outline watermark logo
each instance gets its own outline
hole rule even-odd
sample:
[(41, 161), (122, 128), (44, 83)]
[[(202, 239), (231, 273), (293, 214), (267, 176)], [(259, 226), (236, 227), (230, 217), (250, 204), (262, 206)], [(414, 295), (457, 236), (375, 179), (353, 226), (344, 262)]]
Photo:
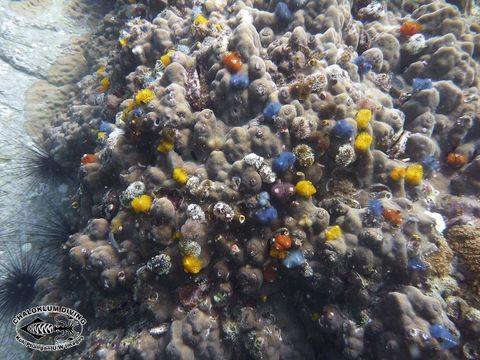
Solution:
[(15, 339), (20, 343), (30, 349), (41, 351), (56, 351), (69, 349), (80, 344), (83, 340), (85, 336), (82, 336), (83, 328), (86, 323), (86, 319), (75, 310), (59, 305), (44, 305), (28, 309), (16, 315), (12, 322), (16, 328), (16, 334)]

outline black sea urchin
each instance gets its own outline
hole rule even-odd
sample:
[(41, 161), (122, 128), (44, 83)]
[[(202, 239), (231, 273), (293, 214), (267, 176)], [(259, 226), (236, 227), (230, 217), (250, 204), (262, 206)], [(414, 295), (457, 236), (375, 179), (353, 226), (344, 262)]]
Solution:
[[(31, 138), (19, 129), (6, 124), (5, 133), (0, 135), (0, 139), (3, 162), (3, 177), (2, 182), (13, 183), (18, 187), (18, 183), (27, 185), (27, 190), (37, 189), (41, 186), (57, 186), (63, 184), (71, 184), (74, 178), (75, 170), (70, 166), (61, 163), (55, 158), (54, 154), (45, 147), (41, 140)], [(4, 136), (9, 133), (9, 138)]]
[(29, 179), (29, 186), (35, 186), (39, 184), (45, 184), (51, 186), (55, 186), (64, 183), (68, 183), (72, 182), (73, 178), (72, 174), (74, 173), (71, 168), (66, 167), (59, 164), (51, 153), (43, 148), (39, 143), (33, 141), (28, 143), (23, 147), (23, 151), (12, 161), (12, 167), (15, 173), (19, 177)]
[(39, 251), (34, 252), (24, 250), (22, 245), (21, 250), (15, 251), (7, 251), (2, 254), (3, 259), (0, 263), (0, 323), (9, 322), (19, 312), (29, 307), (37, 294), (35, 287), (36, 281), (46, 274), (47, 264)]
[(37, 212), (41, 214), (35, 223), (29, 223), (27, 233), (28, 236), (36, 239), (36, 244), (42, 247), (44, 254), (47, 258), (52, 258), (57, 257), (64, 243), (68, 240), (69, 236), (76, 232), (76, 228), (75, 224), (72, 220), (73, 218), (69, 212), (58, 204), (48, 199), (41, 199), (42, 210)]

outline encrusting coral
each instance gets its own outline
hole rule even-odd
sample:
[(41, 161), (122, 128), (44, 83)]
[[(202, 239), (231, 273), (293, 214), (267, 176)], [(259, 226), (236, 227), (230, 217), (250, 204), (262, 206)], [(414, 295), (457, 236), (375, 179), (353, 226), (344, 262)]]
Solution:
[(449, 245), (459, 257), (465, 273), (469, 282), (474, 288), (477, 294), (480, 294), (480, 224), (477, 220), (475, 223), (463, 225), (455, 225), (448, 229), (446, 235)]
[[(439, 201), (439, 191), (478, 196), (480, 189), (480, 159), (478, 153), (478, 88), (480, 25), (460, 13), (466, 8), (443, 0), (390, 2), (337, 0), (233, 1), (216, 0), (168, 2), (116, 0), (115, 11), (118, 39), (79, 84), (79, 94), (69, 111), (45, 130), (45, 149), (61, 162), (81, 148), (77, 213), (85, 225), (64, 243), (65, 265), (50, 292), (60, 293), (65, 284), (79, 278), (76, 300), (62, 299), (66, 306), (90, 308), (91, 332), (76, 354), (109, 354), (113, 357), (184, 359), (409, 358), (463, 358), (466, 346), (480, 346), (467, 325), (449, 314), (447, 298), (465, 291), (456, 283), (464, 266), (465, 279), (478, 286), (478, 230)], [(480, 217), (479, 207), (459, 201), (456, 206), (472, 220)], [(113, 348), (105, 339), (114, 333), (113, 327), (123, 328)], [(436, 288), (454, 282), (455, 291)], [(113, 326), (107, 320), (119, 314)]]

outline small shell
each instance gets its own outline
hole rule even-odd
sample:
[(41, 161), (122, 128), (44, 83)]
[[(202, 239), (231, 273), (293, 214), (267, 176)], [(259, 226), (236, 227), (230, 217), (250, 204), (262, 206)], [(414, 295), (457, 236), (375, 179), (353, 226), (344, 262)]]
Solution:
[(168, 323), (163, 323), (158, 326), (150, 329), (149, 332), (151, 336), (158, 337), (162, 336), (169, 330), (170, 326), (170, 324)]
[(213, 215), (217, 218), (225, 222), (229, 222), (233, 220), (235, 214), (233, 208), (232, 210), (231, 206), (226, 203), (222, 202), (218, 202), (214, 205), (213, 210)]

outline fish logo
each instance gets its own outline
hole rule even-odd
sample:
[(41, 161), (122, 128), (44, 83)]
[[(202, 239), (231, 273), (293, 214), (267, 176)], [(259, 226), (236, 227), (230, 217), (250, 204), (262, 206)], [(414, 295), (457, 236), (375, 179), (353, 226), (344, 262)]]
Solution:
[(64, 350), (76, 346), (82, 342), (84, 338), (82, 335), (84, 325), (86, 324), (85, 318), (80, 314), (74, 310), (62, 306), (52, 305), (45, 305), (25, 310), (17, 315), (12, 321), (16, 328), (16, 340), (23, 345), (33, 350), (46, 351), (53, 351)]
[(41, 319), (37, 317), (29, 323), (22, 327), (21, 330), (38, 340), (44, 337), (49, 336), (55, 336), (59, 340), (63, 338), (67, 339), (75, 336), (75, 335), (79, 333), (75, 331), (74, 328), (76, 321), (69, 319), (63, 320), (59, 318), (61, 317), (57, 315), (55, 323), (50, 323)]

